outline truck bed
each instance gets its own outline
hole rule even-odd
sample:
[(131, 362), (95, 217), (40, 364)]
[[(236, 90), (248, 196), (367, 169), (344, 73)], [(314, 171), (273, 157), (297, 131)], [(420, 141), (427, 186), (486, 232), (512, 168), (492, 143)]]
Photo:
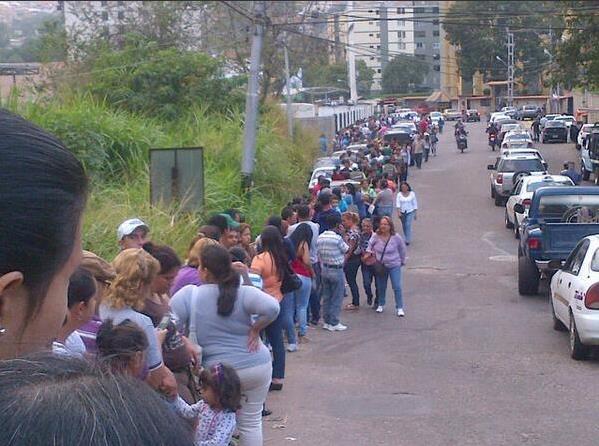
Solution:
[(542, 233), (542, 250), (546, 259), (557, 260), (565, 260), (580, 239), (588, 235), (599, 234), (599, 224), (595, 223), (545, 223), (541, 225)]

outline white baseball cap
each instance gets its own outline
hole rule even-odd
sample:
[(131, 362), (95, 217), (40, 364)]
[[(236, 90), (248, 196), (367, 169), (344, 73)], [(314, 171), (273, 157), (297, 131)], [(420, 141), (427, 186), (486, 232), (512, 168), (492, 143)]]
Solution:
[(137, 218), (132, 218), (134, 219), (129, 219), (120, 224), (117, 230), (118, 241), (121, 241), (124, 237), (133, 233), (136, 229), (141, 227), (147, 232), (149, 232), (149, 227), (141, 220)]

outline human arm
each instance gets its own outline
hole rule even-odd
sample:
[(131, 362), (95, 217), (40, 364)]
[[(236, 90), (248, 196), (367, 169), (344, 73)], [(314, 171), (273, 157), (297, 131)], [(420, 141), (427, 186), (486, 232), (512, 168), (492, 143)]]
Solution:
[(407, 250), (406, 245), (402, 237), (396, 234), (395, 236), (397, 245), (397, 248), (400, 256), (401, 262), (402, 267), (406, 264), (407, 256)]
[(193, 291), (197, 288), (191, 284), (180, 289), (171, 299), (169, 303), (170, 308), (174, 317), (174, 321), (180, 333), (188, 333), (189, 321), (191, 310), (191, 300), (193, 297)]
[[(235, 414), (231, 412), (227, 412), (216, 425), (214, 432), (210, 438), (196, 443), (196, 446), (220, 446), (229, 444), (236, 426), (236, 421)], [(204, 422), (208, 422), (212, 420), (206, 420), (200, 419), (200, 423), (199, 430), (203, 427), (200, 425)]]
[(273, 297), (254, 287), (248, 287), (244, 289), (243, 307), (246, 313), (250, 315), (256, 315), (257, 318), (249, 330), (248, 339), (248, 348), (250, 352), (256, 351), (259, 345), (259, 333), (278, 317), (280, 309), (278, 301)]

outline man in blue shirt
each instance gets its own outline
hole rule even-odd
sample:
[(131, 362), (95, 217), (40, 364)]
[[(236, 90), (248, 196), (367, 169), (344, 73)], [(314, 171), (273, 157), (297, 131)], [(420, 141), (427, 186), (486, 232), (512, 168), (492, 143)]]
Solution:
[(327, 216), (332, 215), (339, 217), (339, 213), (334, 209), (332, 207), (331, 203), (332, 193), (328, 192), (323, 192), (318, 195), (318, 200), (321, 206), (321, 210), (318, 214), (314, 216), (313, 221), (319, 225), (319, 234), (321, 234), (325, 231), (331, 229), (327, 220)]

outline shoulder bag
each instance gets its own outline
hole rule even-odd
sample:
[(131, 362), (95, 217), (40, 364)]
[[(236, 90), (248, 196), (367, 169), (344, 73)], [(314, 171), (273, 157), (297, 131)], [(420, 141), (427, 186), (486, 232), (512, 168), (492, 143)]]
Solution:
[(380, 276), (384, 275), (387, 271), (387, 269), (383, 263), (383, 258), (385, 254), (387, 247), (388, 244), (392, 236), (391, 235), (385, 244), (385, 245), (381, 255), (380, 259), (377, 259), (373, 266), (375, 274), (376, 275)]
[(287, 263), (284, 273), (280, 289), (283, 294), (286, 294), (298, 290), (302, 285), (302, 281), (298, 276), (291, 268)]

